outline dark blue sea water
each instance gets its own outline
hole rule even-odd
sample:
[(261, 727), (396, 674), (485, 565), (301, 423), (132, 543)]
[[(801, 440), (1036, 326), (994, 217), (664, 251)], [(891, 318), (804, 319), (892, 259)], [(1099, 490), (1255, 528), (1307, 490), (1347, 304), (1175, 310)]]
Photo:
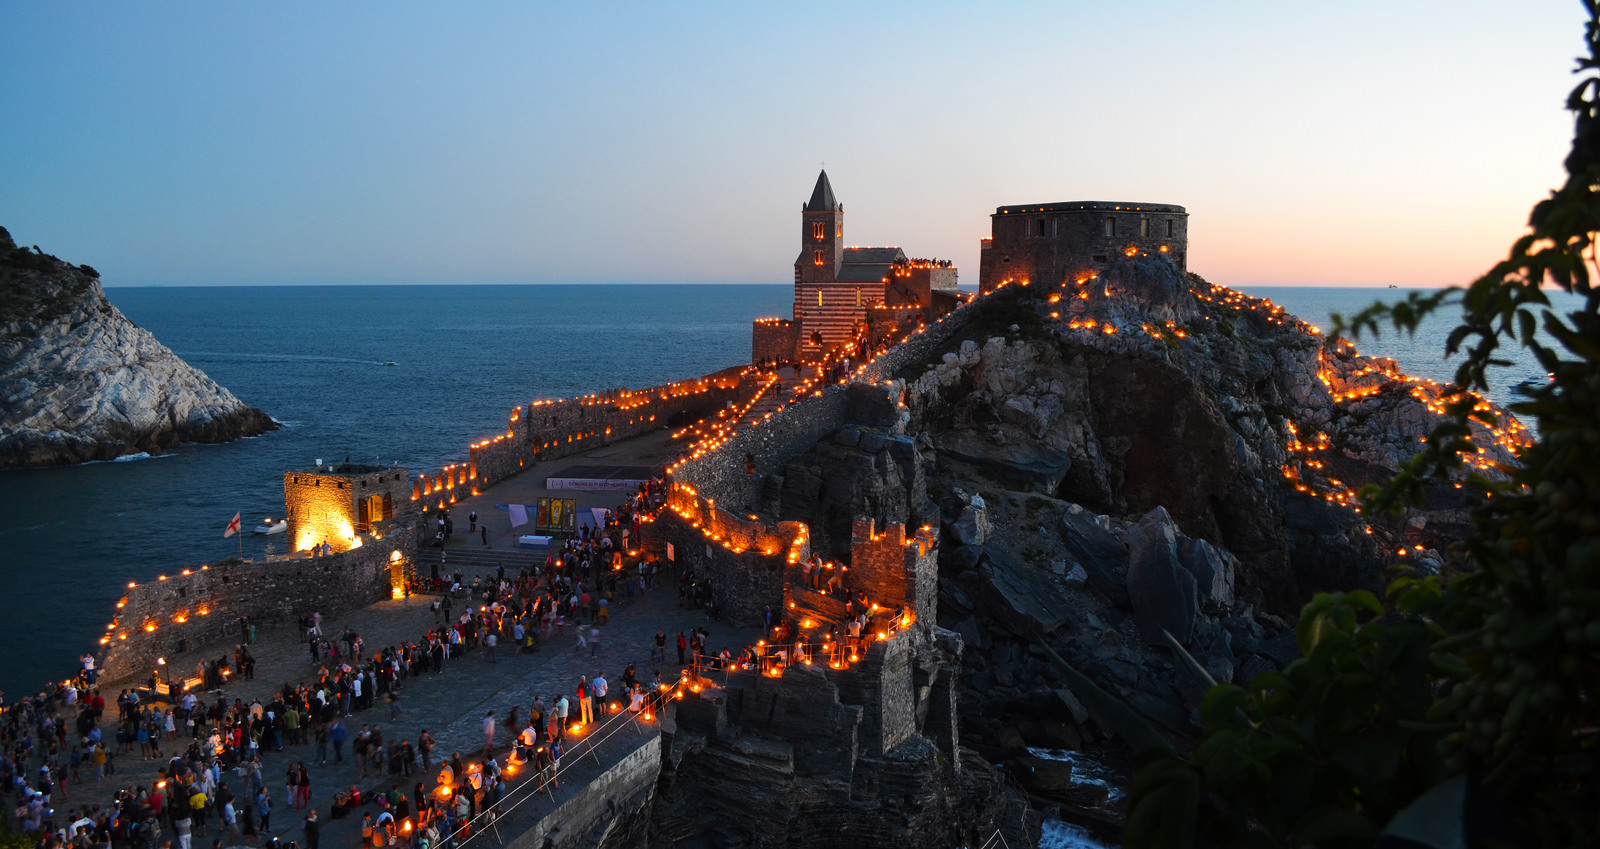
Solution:
[[(239, 540), (222, 538), (223, 527), (238, 510), (247, 528), (283, 511), (282, 472), (324, 461), (396, 462), (420, 472), (465, 459), (467, 444), (504, 430), (511, 407), (536, 398), (566, 397), (607, 388), (651, 386), (749, 362), (752, 319), (789, 313), (792, 287), (746, 285), (442, 286), (114, 288), (107, 295), (129, 318), (243, 400), (284, 423), (280, 431), (223, 445), (187, 446), (157, 458), (0, 474), (0, 582), (8, 596), (0, 622), (0, 687), (11, 697), (71, 672), (73, 658), (97, 640), (127, 582), (236, 554)], [(284, 538), (244, 535), (244, 553), (250, 557)]]
[[(788, 314), (793, 296), (789, 286), (638, 285), (598, 286), (440, 286), (404, 287), (275, 287), (110, 289), (109, 298), (130, 318), (244, 400), (286, 424), (281, 431), (224, 445), (184, 447), (164, 457), (67, 468), (0, 473), (0, 583), (9, 595), (0, 622), (0, 687), (13, 697), (72, 670), (74, 657), (97, 640), (125, 583), (237, 553), (237, 540), (221, 538), (224, 525), (238, 510), (246, 525), (283, 511), (281, 473), (316, 461), (397, 462), (419, 472), (466, 458), (466, 444), (501, 431), (512, 407), (535, 398), (563, 397), (620, 386), (641, 387), (687, 378), (748, 361), (751, 319)], [(1353, 312), (1378, 297), (1403, 296), (1398, 290), (1254, 288), (1307, 320), (1325, 327), (1331, 311)], [(1454, 368), (1440, 359), (1447, 322), (1438, 320), (1413, 339), (1385, 337), (1359, 342), (1362, 351), (1396, 357), (1411, 372), (1445, 381)], [(250, 557), (272, 543), (245, 535), (243, 552)], [(1526, 366), (1505, 376), (1501, 389), (1539, 372)]]

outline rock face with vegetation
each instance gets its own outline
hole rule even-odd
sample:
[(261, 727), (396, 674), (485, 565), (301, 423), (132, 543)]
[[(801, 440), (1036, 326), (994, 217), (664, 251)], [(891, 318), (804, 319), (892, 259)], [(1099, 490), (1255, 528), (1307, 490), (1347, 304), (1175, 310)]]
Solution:
[(143, 452), (157, 453), (183, 442), (223, 442), (276, 429), (277, 425), (267, 414), (245, 404), (200, 371), (188, 365), (109, 303), (93, 268), (71, 264), (32, 248), (17, 247), (5, 228), (0, 228), (0, 437), (0, 469), (72, 464)]

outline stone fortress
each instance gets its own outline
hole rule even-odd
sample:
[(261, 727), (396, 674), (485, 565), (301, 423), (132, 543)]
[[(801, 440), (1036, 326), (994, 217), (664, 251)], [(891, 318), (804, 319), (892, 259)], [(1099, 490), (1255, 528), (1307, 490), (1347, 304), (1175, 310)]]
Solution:
[(754, 321), (752, 333), (753, 362), (820, 362), (837, 353), (848, 351), (869, 335), (883, 336), (899, 330), (900, 335), (950, 312), (969, 298), (957, 289), (957, 268), (945, 260), (910, 259), (900, 247), (844, 247), (844, 209), (835, 196), (825, 170), (820, 173), (811, 196), (802, 206), (801, 251), (795, 262), (793, 319), (766, 318)]
[(981, 241), (979, 291), (985, 294), (1008, 282), (1057, 284), (1095, 276), (1111, 262), (1122, 257), (1165, 256), (1181, 271), (1186, 271), (1187, 213), (1183, 206), (1143, 203), (1078, 201), (1072, 202), (1002, 206), (991, 216), (991, 237)]
[[(389, 597), (406, 562), (428, 538), (421, 516), (535, 465), (659, 429), (712, 419), (755, 400), (770, 383), (768, 365), (780, 362), (815, 364), (863, 355), (843, 381), (811, 390), (752, 426), (722, 430), (669, 469), (668, 509), (644, 529), (643, 555), (710, 580), (720, 615), (738, 626), (759, 625), (769, 612), (788, 629), (788, 646), (764, 646), (760, 665), (676, 702), (677, 730), (663, 735), (655, 824), (688, 833), (736, 834), (744, 844), (890, 845), (999, 831), (1026, 840), (1026, 807), (989, 764), (961, 744), (955, 694), (964, 649), (961, 635), (938, 627), (939, 516), (927, 513), (928, 497), (899, 372), (944, 350), (972, 318), (950, 263), (911, 260), (900, 248), (844, 248), (843, 209), (823, 172), (802, 211), (802, 251), (795, 264), (794, 319), (756, 321), (752, 335), (754, 365), (644, 390), (619, 390), (559, 401), (537, 401), (512, 409), (504, 432), (469, 446), (468, 460), (429, 474), (347, 464), (290, 471), (283, 476), (293, 558), (219, 565), (130, 588), (108, 630), (101, 665), (109, 676), (146, 669), (161, 656), (192, 664), (195, 650), (229, 641), (227, 625), (244, 615), (263, 623), (284, 622), (313, 606), (330, 615)], [(1181, 265), (1186, 246), (1186, 213), (1179, 207), (1127, 203), (1000, 207), (984, 249), (983, 289), (1044, 276), (1070, 277), (1121, 255), (1161, 254)], [(779, 519), (791, 460), (818, 449), (900, 486), (897, 509), (834, 517), (816, 527)], [(837, 592), (824, 592), (801, 572), (815, 554), (842, 577)], [(847, 640), (848, 621), (865, 611), (871, 630)], [(303, 556), (324, 541), (336, 552), (329, 558)]]

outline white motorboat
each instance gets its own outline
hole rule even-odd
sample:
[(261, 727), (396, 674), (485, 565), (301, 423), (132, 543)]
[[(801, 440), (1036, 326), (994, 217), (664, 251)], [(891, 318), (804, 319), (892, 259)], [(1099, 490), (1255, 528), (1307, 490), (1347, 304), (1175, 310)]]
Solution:
[(276, 520), (266, 517), (260, 525), (253, 529), (253, 533), (259, 535), (272, 535), (286, 532), (287, 528), (287, 521), (282, 519)]

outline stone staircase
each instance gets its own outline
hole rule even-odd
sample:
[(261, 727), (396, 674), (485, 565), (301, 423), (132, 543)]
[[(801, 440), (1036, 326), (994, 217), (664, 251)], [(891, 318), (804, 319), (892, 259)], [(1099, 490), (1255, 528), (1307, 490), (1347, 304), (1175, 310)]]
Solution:
[(778, 379), (770, 386), (765, 389), (739, 420), (738, 427), (742, 429), (759, 422), (767, 415), (774, 412), (783, 404), (793, 399), (796, 388), (804, 381), (793, 367), (786, 367), (777, 372)]

